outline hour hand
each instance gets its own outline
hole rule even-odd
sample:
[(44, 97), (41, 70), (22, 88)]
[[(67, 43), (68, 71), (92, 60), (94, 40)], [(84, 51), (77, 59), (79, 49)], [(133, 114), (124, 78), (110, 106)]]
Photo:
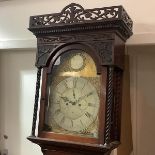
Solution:
[(70, 101), (67, 97), (63, 97), (62, 95), (61, 99), (62, 98), (64, 102), (67, 102), (73, 104), (71, 105), (75, 105), (75, 102)]
[(87, 97), (88, 97), (94, 93), (92, 92), (89, 93), (81, 97), (77, 100), (77, 103), (86, 98)]
[(73, 96), (75, 100), (75, 92), (73, 88)]
[(61, 97), (65, 103), (66, 102), (70, 100), (66, 97), (61, 96)]

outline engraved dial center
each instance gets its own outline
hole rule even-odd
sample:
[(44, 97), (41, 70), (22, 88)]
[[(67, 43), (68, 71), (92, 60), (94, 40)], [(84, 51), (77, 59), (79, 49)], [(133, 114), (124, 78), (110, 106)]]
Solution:
[(76, 55), (72, 57), (70, 62), (72, 69), (73, 69), (77, 70), (83, 67), (84, 63), (83, 57), (80, 55)]
[(80, 90), (76, 88), (70, 88), (72, 89), (68, 89), (64, 92), (62, 97), (61, 98), (60, 106), (61, 106), (62, 113), (68, 118), (74, 120), (80, 117), (84, 114), (85, 110), (88, 106), (88, 104), (85, 100), (85, 96), (83, 99), (80, 98), (81, 96), (82, 95)]

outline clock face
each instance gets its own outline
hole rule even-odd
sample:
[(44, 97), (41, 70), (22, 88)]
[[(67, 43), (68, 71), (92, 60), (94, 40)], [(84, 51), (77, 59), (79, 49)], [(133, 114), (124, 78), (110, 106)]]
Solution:
[(52, 117), (57, 124), (62, 128), (69, 131), (76, 131), (78, 132), (83, 130), (87, 128), (96, 120), (98, 112), (99, 106), (99, 98), (96, 90), (92, 84), (87, 80), (83, 78), (79, 77), (69, 77), (62, 81), (56, 86), (55, 91), (55, 96), (52, 97), (53, 106), (52, 107)]
[(95, 64), (93, 60), (88, 54), (83, 51), (74, 51), (76, 50), (68, 52), (58, 58), (59, 62), (57, 64), (57, 60), (53, 68), (53, 72), (48, 76), (48, 87), (47, 91), (48, 97), (48, 101), (47, 105), (45, 109), (45, 130), (52, 132), (63, 134), (69, 134), (78, 136), (95, 137), (95, 139), (98, 135), (98, 121), (100, 102), (100, 75), (97, 75), (96, 68)]

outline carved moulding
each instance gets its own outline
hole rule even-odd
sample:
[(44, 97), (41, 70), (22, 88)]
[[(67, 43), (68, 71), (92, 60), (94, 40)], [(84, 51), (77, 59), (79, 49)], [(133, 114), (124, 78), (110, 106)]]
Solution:
[[(109, 42), (103, 41), (94, 41), (88, 42), (90, 41), (85, 41), (84, 44), (86, 44), (90, 46), (90, 47), (94, 49), (94, 51), (98, 52), (99, 58), (100, 60), (101, 58), (102, 65), (108, 64), (112, 63), (113, 59), (112, 61), (112, 43), (114, 42), (110, 41)], [(48, 59), (53, 52), (56, 48), (58, 45), (59, 44), (54, 44), (52, 45), (40, 45), (38, 46), (38, 50), (36, 60), (36, 65), (37, 67), (41, 67), (46, 66), (47, 62)], [(60, 44), (59, 45), (60, 47)]]
[(99, 8), (91, 9), (84, 9), (81, 5), (74, 3), (72, 3), (64, 8), (60, 13), (48, 14), (36, 16), (31, 16), (30, 19), (30, 23), (29, 30), (33, 32), (36, 36), (41, 34), (45, 34), (49, 33), (53, 34), (65, 32), (76, 32), (83, 31), (87, 30), (87, 31), (99, 29), (105, 29), (109, 30), (110, 29), (117, 30), (121, 37), (125, 40), (131, 36), (132, 34), (132, 29), (133, 23), (131, 19), (126, 12), (122, 6), (116, 6)]
[(109, 41), (105, 42), (102, 41), (98, 42), (93, 42), (89, 43), (90, 45), (91, 46), (95, 49), (96, 53), (97, 51), (100, 59), (101, 59), (102, 65), (106, 65), (110, 64), (109, 65), (111, 64), (113, 60), (112, 59), (112, 51), (113, 53), (112, 46), (113, 42), (111, 41)]
[(41, 44), (45, 44), (47, 45), (60, 43), (75, 42), (77, 41), (84, 42), (89, 40), (90, 41), (111, 40), (115, 39), (115, 38), (114, 34), (109, 33), (105, 33), (102, 32), (98, 33), (93, 33), (95, 34), (91, 33), (92, 34), (88, 33), (79, 34), (72, 34), (60, 35), (56, 35), (48, 36), (40, 37), (38, 38), (38, 42), (39, 46)]
[(47, 61), (50, 55), (57, 46), (58, 45), (40, 45), (39, 47), (38, 45), (38, 50), (36, 58), (36, 65), (37, 67), (41, 67), (46, 66)]

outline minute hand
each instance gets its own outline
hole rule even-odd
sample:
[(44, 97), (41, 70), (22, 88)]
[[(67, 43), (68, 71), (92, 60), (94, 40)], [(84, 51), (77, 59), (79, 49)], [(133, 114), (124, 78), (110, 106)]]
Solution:
[(76, 103), (80, 102), (82, 100), (87, 97), (88, 97), (94, 93), (92, 92), (89, 93), (79, 98)]
[(62, 98), (64, 102), (66, 102), (70, 100), (66, 97), (62, 97), (64, 96), (60, 97)]

